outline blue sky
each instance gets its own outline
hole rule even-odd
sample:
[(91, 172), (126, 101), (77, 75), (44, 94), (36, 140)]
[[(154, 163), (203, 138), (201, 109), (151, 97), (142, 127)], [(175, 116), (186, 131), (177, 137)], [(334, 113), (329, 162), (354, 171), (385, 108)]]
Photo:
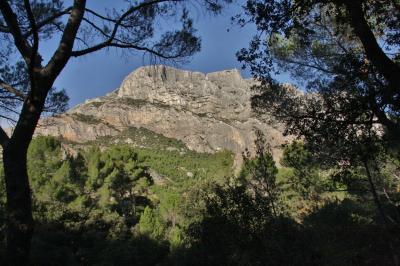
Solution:
[[(70, 105), (71, 107), (90, 98), (101, 96), (119, 87), (124, 77), (137, 68), (148, 63), (143, 59), (142, 54), (131, 55), (127, 56), (116, 49), (109, 51), (102, 51), (79, 58), (72, 58), (66, 67), (56, 81), (55, 86), (59, 88), (65, 88), (70, 98)], [(236, 68), (240, 69), (241, 65), (236, 59), (235, 54), (239, 49), (248, 45), (249, 41), (254, 33), (254, 29), (251, 25), (243, 28), (231, 24), (231, 17), (241, 11), (240, 4), (234, 4), (229, 7), (224, 9), (221, 15), (214, 16), (197, 11), (192, 12), (195, 27), (198, 29), (198, 34), (202, 39), (202, 50), (191, 59), (189, 63), (179, 66), (180, 68), (203, 72), (205, 73), (222, 70)], [(90, 8), (100, 11), (107, 7), (117, 7), (122, 3), (119, 0), (115, 1), (106, 0), (102, 1), (87, 1)], [(55, 38), (41, 47), (41, 52), (44, 58), (49, 58), (54, 50), (59, 38)], [(242, 70), (242, 74), (245, 78), (250, 77), (248, 72)]]

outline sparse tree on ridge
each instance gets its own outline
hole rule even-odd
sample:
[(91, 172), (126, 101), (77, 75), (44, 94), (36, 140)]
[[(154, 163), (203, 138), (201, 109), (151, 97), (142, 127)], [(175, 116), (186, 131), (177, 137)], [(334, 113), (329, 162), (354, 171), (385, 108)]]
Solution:
[[(113, 47), (143, 52), (161, 59), (177, 61), (187, 58), (200, 50), (200, 39), (196, 34), (186, 6), (193, 4), (217, 14), (225, 0), (200, 0), (196, 1), (170, 0), (158, 0), (126, 1), (126, 8), (122, 11), (115, 9), (103, 12), (87, 8), (85, 0), (75, 0), (67, 6), (60, 0), (19, 1), (13, 0), (0, 0), (0, 37), (1, 41), (0, 52), (0, 91), (1, 116), (15, 120), (15, 126), (12, 135), (8, 136), (4, 130), (0, 128), (0, 143), (3, 148), (3, 158), (7, 196), (7, 254), (10, 265), (26, 265), (29, 258), (30, 242), (33, 231), (31, 196), (27, 171), (27, 151), (41, 114), (46, 110), (53, 112), (65, 109), (66, 96), (62, 91), (58, 92), (53, 89), (53, 84), (71, 58), (81, 57), (100, 50)], [(39, 52), (41, 43), (56, 37), (60, 37), (59, 43), (49, 61), (45, 62)], [(157, 28), (161, 20), (175, 19), (179, 18), (181, 26), (161, 31)]]

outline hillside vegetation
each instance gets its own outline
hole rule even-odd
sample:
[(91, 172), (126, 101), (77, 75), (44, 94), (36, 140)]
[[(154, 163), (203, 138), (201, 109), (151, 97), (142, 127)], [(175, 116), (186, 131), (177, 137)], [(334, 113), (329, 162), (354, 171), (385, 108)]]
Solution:
[[(349, 186), (331, 179), (334, 169), (323, 170), (314, 162), (302, 143), (296, 142), (286, 147), (282, 163), (283, 167), (278, 169), (268, 151), (263, 149), (255, 158), (249, 158), (245, 153), (243, 168), (238, 176), (233, 175), (233, 153), (224, 151), (214, 154), (205, 154), (188, 151), (145, 148), (135, 148), (126, 144), (113, 145), (103, 150), (94, 144), (85, 148), (72, 157), (63, 153), (61, 141), (51, 137), (38, 137), (31, 144), (28, 155), (29, 174), (34, 197), (34, 215), (37, 225), (32, 245), (31, 259), (34, 265), (263, 265), (301, 264), (306, 265), (322, 265), (374, 264), (388, 261), (386, 236), (382, 231), (373, 205), (365, 204), (363, 196), (345, 191)], [(4, 245), (4, 214), (5, 194), (1, 198), (1, 245)], [(352, 178), (362, 174), (357, 169), (353, 169)], [(5, 186), (2, 173), (1, 186)]]

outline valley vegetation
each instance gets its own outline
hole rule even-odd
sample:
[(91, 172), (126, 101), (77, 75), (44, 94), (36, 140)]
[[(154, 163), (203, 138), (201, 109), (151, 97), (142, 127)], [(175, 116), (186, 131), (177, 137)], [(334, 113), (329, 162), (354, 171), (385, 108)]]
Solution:
[[(302, 142), (296, 141), (285, 147), (280, 167), (277, 167), (261, 134), (257, 138), (257, 157), (249, 157), (245, 151), (243, 166), (236, 176), (233, 172), (233, 154), (224, 150), (215, 154), (202, 154), (183, 149), (179, 145), (175, 151), (164, 147), (154, 148), (137, 148), (124, 144), (111, 145), (105, 148), (93, 143), (88, 143), (72, 156), (65, 152), (64, 145), (74, 145), (52, 137), (36, 137), (28, 150), (28, 171), (33, 192), (33, 213), (37, 228), (32, 241), (31, 264), (36, 265), (259, 265), (391, 265), (393, 257), (388, 248), (398, 248), (398, 242), (392, 242), (395, 232), (386, 230), (374, 204), (365, 177), (365, 169), (358, 167), (349, 167), (345, 173), (338, 168), (327, 169), (316, 160)], [(379, 188), (386, 188), (391, 195), (398, 195), (399, 185), (391, 176), (393, 170), (398, 169), (400, 161), (392, 157), (384, 166), (377, 179)], [(4, 173), (1, 173), (1, 251), (5, 250), (5, 214)], [(398, 215), (396, 208), (389, 203), (383, 203), (384, 212), (394, 216)]]

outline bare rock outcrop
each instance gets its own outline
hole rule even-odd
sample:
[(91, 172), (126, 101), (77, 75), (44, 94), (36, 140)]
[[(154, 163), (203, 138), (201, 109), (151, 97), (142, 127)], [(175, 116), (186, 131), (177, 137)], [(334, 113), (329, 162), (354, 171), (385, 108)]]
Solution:
[(275, 158), (280, 157), (280, 146), (288, 140), (282, 136), (282, 131), (278, 125), (269, 125), (262, 122), (252, 113), (250, 104), (251, 92), (250, 88), (254, 81), (242, 78), (238, 70), (229, 70), (205, 74), (198, 72), (185, 71), (165, 66), (151, 66), (138, 69), (126, 77), (119, 88), (103, 97), (92, 99), (71, 109), (66, 113), (56, 117), (42, 119), (35, 134), (61, 136), (66, 139), (81, 143), (107, 136), (117, 136), (129, 127), (144, 128), (167, 137), (182, 141), (190, 149), (201, 152), (213, 152), (224, 149), (233, 151), (239, 160), (245, 148), (253, 149), (256, 127), (262, 131), (271, 147)]

